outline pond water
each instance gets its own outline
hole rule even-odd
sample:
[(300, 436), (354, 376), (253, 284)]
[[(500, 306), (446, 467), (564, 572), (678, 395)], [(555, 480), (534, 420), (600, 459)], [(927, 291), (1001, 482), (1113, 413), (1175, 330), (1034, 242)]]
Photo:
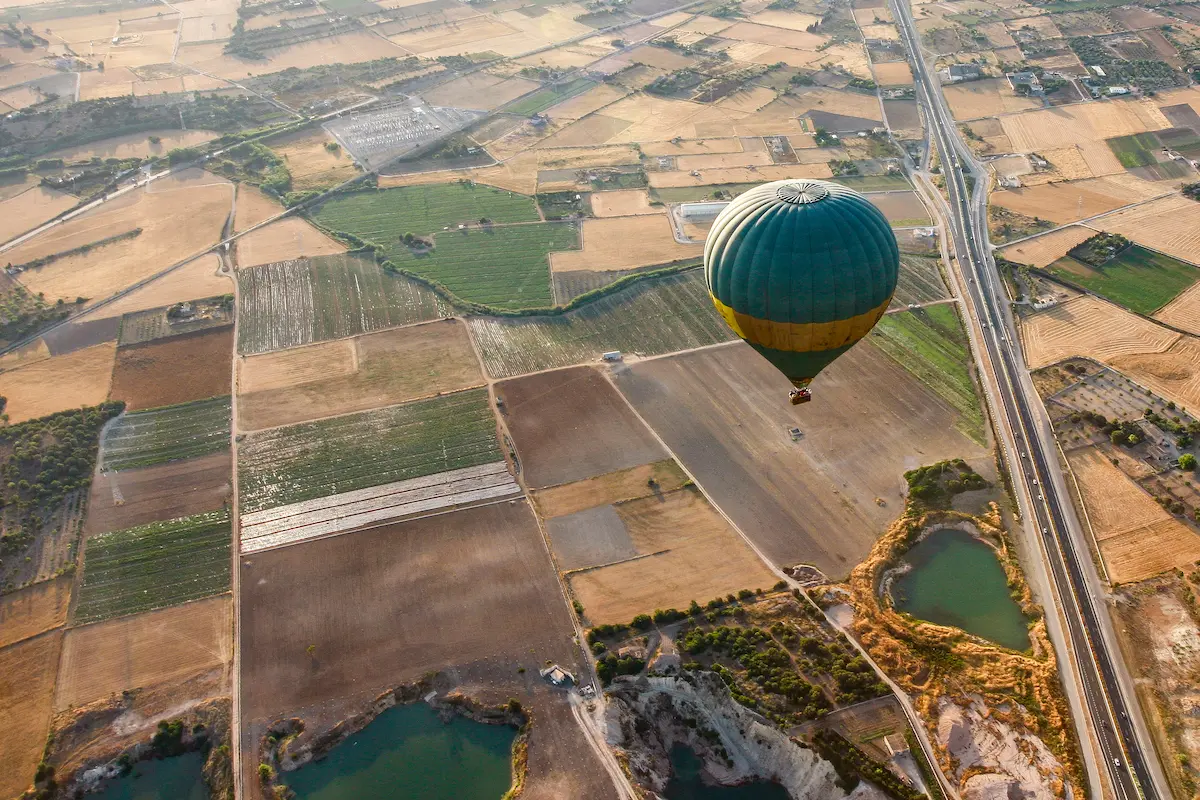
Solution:
[(903, 560), (913, 568), (895, 579), (890, 589), (896, 608), (923, 620), (953, 626), (1015, 650), (1024, 650), (1030, 647), (1027, 619), (1009, 593), (1006, 575), (993, 549), (964, 531), (941, 529), (932, 532), (905, 555)]
[(202, 775), (204, 757), (198, 752), (191, 752), (180, 756), (166, 759), (142, 761), (135, 764), (130, 774), (107, 783), (102, 792), (89, 796), (104, 800), (208, 800), (209, 794)]
[(511, 750), (517, 731), (509, 726), (480, 724), (455, 715), (449, 724), (442, 722), (431, 706), (421, 703), (387, 709), (365, 728), (330, 751), (326, 758), (280, 776), (301, 800), (427, 800), (497, 800), (511, 787)]
[(693, 750), (686, 746), (677, 744), (671, 749), (670, 756), (673, 775), (665, 790), (665, 800), (789, 800), (789, 795), (782, 785), (772, 782), (762, 781), (735, 787), (707, 785), (702, 781), (701, 772), (703, 762)]

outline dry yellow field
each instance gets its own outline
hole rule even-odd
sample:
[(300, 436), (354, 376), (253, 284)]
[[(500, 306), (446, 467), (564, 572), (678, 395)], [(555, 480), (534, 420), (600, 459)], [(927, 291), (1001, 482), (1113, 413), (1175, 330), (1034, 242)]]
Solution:
[(112, 341), (33, 363), (27, 366), (0, 373), (0, 395), (8, 398), (6, 410), (12, 424), (85, 405), (97, 405), (108, 398), (117, 344)]
[(16, 349), (0, 355), (0, 372), (11, 370), (50, 358), (50, 351), (44, 339), (39, 338)]
[[(199, 130), (167, 130), (157, 131), (153, 130), (106, 139), (84, 146), (55, 151), (45, 157), (50, 158), (62, 158), (68, 161), (98, 157), (103, 159), (110, 158), (124, 159), (163, 155), (175, 148), (196, 146), (211, 140), (218, 135), (214, 132)], [(149, 136), (157, 136), (160, 140), (160, 144), (152, 144), (149, 140)]]
[(1071, 226), (1056, 230), (1029, 240), (1003, 248), (1001, 252), (1004, 258), (1014, 262), (1040, 268), (1047, 266), (1065, 255), (1067, 251), (1094, 235), (1094, 230), (1081, 226)]
[(647, 482), (652, 479), (659, 485), (659, 491), (668, 492), (682, 487), (689, 479), (673, 459), (664, 460), (612, 472), (583, 480), (532, 491), (531, 496), (537, 513), (544, 519), (568, 515), (595, 507), (646, 496), (651, 493)]
[(881, 23), (894, 22), (894, 17), (889, 8), (885, 5), (881, 5), (877, 7), (854, 8), (852, 12), (855, 22), (860, 26), (864, 26)]
[(817, 110), (880, 121), (882, 117), (878, 101), (874, 96), (853, 92), (848, 92), (831, 89), (819, 88), (805, 91), (790, 98), (797, 112), (801, 114), (813, 110)]
[(907, 62), (899, 61), (898, 62), (878, 63), (873, 66), (877, 83), (882, 86), (912, 85), (913, 81), (912, 72)]
[(58, 630), (0, 649), (0, 721), (5, 733), (0, 739), (0, 797), (16, 797), (32, 785), (36, 767), (44, 750), (51, 719), (54, 687), (63, 637)]
[(806, 67), (822, 61), (826, 58), (824, 51), (798, 50), (786, 47), (780, 47), (749, 42), (740, 42), (727, 49), (732, 60), (763, 65), (769, 65), (781, 62), (793, 67)]
[(1104, 103), (1083, 103), (1033, 111), (1000, 117), (1001, 123), (1016, 152), (1030, 152), (1071, 146), (1086, 141), (1100, 141), (1105, 139), (1172, 127), (1165, 116), (1152, 101), (1121, 100)]
[(576, 120), (588, 115), (624, 97), (628, 92), (623, 87), (606, 84), (601, 84), (577, 96), (570, 98), (547, 109), (544, 113), (553, 120)]
[(1022, 321), (1021, 330), (1026, 360), (1032, 370), (1072, 356), (1090, 357), (1115, 365), (1121, 357), (1164, 352), (1181, 338), (1179, 334), (1168, 330), (1110, 303), (1091, 296), (1081, 296), (1065, 302), (1055, 308), (1034, 314)]
[(232, 601), (228, 594), (178, 606), (70, 629), (64, 638), (58, 679), (54, 694), (54, 709), (60, 710), (89, 703), (123, 691), (179, 682), (194, 676), (217, 670), (226, 671), (232, 654)]
[(723, 109), (742, 112), (748, 114), (754, 114), (774, 101), (777, 96), (775, 91), (766, 87), (751, 87), (753, 88), (739, 90), (717, 101), (716, 105)]
[(1200, 335), (1200, 282), (1197, 282), (1183, 292), (1156, 313), (1153, 318), (1196, 335)]
[(1093, 226), (1108, 232), (1119, 233), (1135, 241), (1181, 259), (1195, 263), (1200, 259), (1200, 204), (1179, 195), (1173, 195), (1108, 215), (1092, 222)]
[(582, 250), (550, 253), (552, 272), (562, 272), (584, 270), (598, 271), (617, 270), (670, 262), (675, 260), (698, 257), (702, 251), (701, 245), (681, 245), (674, 241), (670, 224), (665, 215), (648, 215), (644, 216), (584, 220), (582, 227)]
[(446, 183), (464, 179), (469, 179), (507, 190), (531, 195), (537, 191), (538, 156), (537, 152), (525, 152), (512, 156), (502, 163), (490, 167), (441, 171), (434, 173), (415, 173), (403, 175), (379, 175), (379, 187), (385, 188), (433, 183)]
[(42, 581), (0, 597), (0, 649), (19, 641), (33, 637), (64, 624), (70, 600), (72, 579), (68, 575), (51, 580)]
[(464, 325), (456, 321), (440, 321), (239, 359), (239, 427), (244, 430), (256, 430), (375, 408), (482, 384), (483, 380)]
[(1112, 357), (1109, 362), (1114, 368), (1126, 373), (1145, 386), (1189, 409), (1200, 409), (1200, 343), (1193, 337), (1178, 334), (1178, 339), (1165, 350), (1123, 354)]
[(337, 36), (311, 40), (279, 50), (269, 51), (267, 60), (248, 60), (223, 53), (224, 43), (185, 44), (179, 47), (177, 61), (194, 67), (219, 78), (243, 79), (248, 76), (278, 72), (291, 67), (304, 69), (319, 65), (339, 63), (358, 63), (386, 57), (403, 57), (409, 52), (368, 31), (357, 31)]
[(664, 208), (651, 206), (647, 190), (639, 189), (592, 193), (591, 198), (592, 213), (597, 217), (614, 217), (664, 213)]
[(1111, 579), (1115, 584), (1140, 581), (1171, 569), (1186, 567), (1200, 559), (1200, 537), (1183, 523), (1172, 517), (1140, 528), (1128, 531), (1100, 542), (1100, 550)]
[(234, 283), (231, 276), (220, 274), (221, 260), (216, 254), (206, 254), (128, 294), (110, 304), (105, 305), (94, 313), (94, 318), (99, 319), (161, 307), (180, 302), (233, 293)]
[(721, 31), (722, 38), (734, 39), (745, 42), (753, 42), (775, 46), (791, 47), (797, 49), (815, 50), (829, 41), (827, 37), (802, 31), (789, 30), (746, 22), (739, 22)]
[(245, 184), (238, 184), (237, 191), (234, 230), (238, 232), (244, 231), (255, 225), (280, 214), (284, 209), (277, 201), (267, 196), (255, 187)]
[(703, 171), (700, 176), (694, 176), (687, 172), (656, 172), (648, 174), (649, 186), (656, 188), (664, 188), (741, 183), (752, 183), (795, 178), (829, 178), (832, 174), (827, 163), (810, 164), (774, 165), (758, 168), (739, 168), (711, 169)]
[(425, 93), (423, 97), (432, 105), (449, 106), (486, 110), (490, 110), (538, 88), (539, 83), (521, 78), (504, 78), (484, 72), (476, 72), (454, 80)]
[(677, 156), (700, 155), (743, 152), (743, 143), (741, 139), (735, 138), (714, 138), (710, 139), (648, 142), (641, 146), (644, 155), (653, 157), (662, 156)]
[(85, 245), (140, 227), (141, 235), (99, 247), (83, 254), (63, 258), (22, 274), (22, 281), (31, 292), (44, 292), (49, 298), (82, 296), (94, 300), (106, 298), (217, 242), (232, 205), (232, 184), (197, 170), (189, 170), (124, 194), (85, 214), (56, 227), (7, 252), (5, 259), (17, 264)]
[(1017, 44), (1008, 31), (1002, 22), (989, 22), (977, 26), (977, 30), (985, 35), (992, 46), (998, 48), (1016, 48)]
[(133, 94), (133, 84), (137, 81), (137, 76), (128, 69), (114, 67), (101, 72), (93, 70), (81, 73), (80, 77), (79, 100), (91, 100)]
[(236, 241), (237, 264), (241, 268), (297, 258), (341, 253), (347, 251), (345, 246), (326, 235), (306, 220), (295, 216), (290, 216), (244, 235)]
[(711, 155), (701, 155), (681, 156), (676, 159), (676, 170), (685, 171), (756, 166), (767, 166), (773, 163), (770, 154), (764, 151), (754, 151), (752, 152), (722, 153), (715, 153)]
[(872, 24), (861, 27), (864, 38), (897, 41), (900, 39), (898, 30), (894, 24)]
[(958, 85), (943, 86), (943, 90), (947, 101), (955, 118), (959, 120), (975, 119), (1040, 107), (1040, 102), (1034, 99), (1021, 97), (1013, 93), (1006, 79), (986, 79)]
[(0, 242), (8, 240), (32, 229), (76, 205), (80, 201), (74, 196), (38, 185), (34, 185), (15, 197), (0, 202)]
[(769, 588), (777, 579), (696, 490), (683, 489), (658, 497), (629, 501), (615, 506), (640, 557), (606, 566), (569, 573), (568, 581), (590, 624), (628, 622), (635, 615), (665, 608), (686, 608), (691, 601), (720, 596), (743, 589)]
[(588, 148), (554, 149), (550, 148), (537, 150), (538, 165), (539, 169), (581, 169), (591, 167), (629, 165), (639, 163), (639, 154), (633, 146), (625, 144), (605, 145)]
[(420, 30), (391, 35), (390, 40), (409, 52), (418, 54), (435, 53), (446, 48), (457, 48), (457, 52), (481, 52), (484, 48), (474, 44), (486, 40), (509, 36), (518, 33), (516, 29), (493, 17), (481, 15), (449, 25), (436, 26)]
[[(990, 202), (1025, 215), (1049, 220), (1061, 225), (1113, 211), (1126, 205), (1149, 199), (1162, 193), (1162, 187), (1127, 174), (1060, 183), (1036, 185), (1017, 189), (996, 190), (989, 197)], [(1109, 217), (1090, 223), (1100, 228)]]
[(297, 191), (331, 188), (358, 175), (359, 171), (350, 155), (339, 146), (337, 150), (332, 152), (325, 147), (334, 140), (322, 130), (294, 134), (270, 141), (269, 147), (283, 158), (292, 177), (292, 188)]
[(810, 27), (814, 26), (821, 21), (820, 17), (811, 14), (793, 11), (764, 10), (749, 17), (751, 23), (804, 32)]

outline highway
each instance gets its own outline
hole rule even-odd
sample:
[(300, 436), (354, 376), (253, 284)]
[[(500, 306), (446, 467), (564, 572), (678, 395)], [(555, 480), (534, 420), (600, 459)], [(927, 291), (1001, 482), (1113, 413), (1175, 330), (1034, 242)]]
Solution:
[[(931, 138), (941, 155), (950, 209), (950, 240), (964, 278), (968, 306), (980, 328), (975, 339), (985, 347), (987, 360), (977, 351), (981, 379), (993, 381), (998, 407), (996, 425), (1008, 427), (1017, 453), (1002, 447), (1015, 493), (1029, 498), (1030, 520), (1040, 537), (1057, 598), (1042, 598), (1047, 605), (1056, 600), (1065, 620), (1070, 653), (1058, 653), (1063, 684), (1070, 684), (1072, 664), (1077, 673), (1090, 726), (1076, 720), (1083, 750), (1091, 749), (1090, 736), (1094, 736), (1103, 761), (1097, 768), (1106, 771), (1111, 795), (1121, 800), (1168, 797), (1159, 791), (1159, 771), (1152, 746), (1139, 728), (1140, 712), (1123, 693), (1120, 655), (1105, 636), (1105, 622), (1094, 600), (1104, 589), (1095, 577), (1088, 550), (1077, 546), (1079, 525), (1056, 455), (1058, 448), (1051, 429), (1039, 415), (1041, 404), (1026, 374), (1007, 297), (990, 252), (986, 218), (986, 176), (962, 140), (939, 87), (931, 77), (907, 1), (890, 0), (901, 35), (911, 56), (916, 94)], [(972, 200), (964, 171), (977, 177), (976, 196)], [(1093, 796), (1110, 796), (1103, 787), (1095, 786)]]

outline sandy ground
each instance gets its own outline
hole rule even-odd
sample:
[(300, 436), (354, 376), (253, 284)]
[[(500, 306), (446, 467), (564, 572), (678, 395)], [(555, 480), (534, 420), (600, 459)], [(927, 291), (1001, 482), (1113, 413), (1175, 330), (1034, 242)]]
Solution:
[(0, 649), (60, 626), (65, 622), (71, 593), (71, 577), (65, 576), (54, 580), (43, 581), (0, 597)]
[(597, 217), (613, 217), (664, 213), (664, 207), (660, 206), (656, 207), (650, 205), (648, 193), (640, 189), (593, 193), (590, 200), (593, 214)]
[(90, 491), (83, 535), (87, 537), (157, 521), (177, 518), (219, 509), (229, 500), (232, 490), (232, 463), (230, 453), (226, 451), (205, 456), (137, 469), (102, 472), (94, 479)]
[[(904, 489), (902, 471), (945, 458), (965, 457), (983, 472), (991, 471), (986, 452), (953, 429), (956, 414), (888, 357), (869, 344), (860, 344), (819, 376), (812, 404), (797, 408), (786, 403), (788, 383), (771, 365), (741, 343), (636, 364), (614, 375), (619, 387), (714, 501), (776, 565), (815, 564), (833, 578), (844, 575), (866, 555), (878, 535), (894, 520)], [(787, 432), (793, 425), (803, 429), (804, 437), (795, 443)]]
[[(85, 146), (55, 151), (44, 157), (49, 158), (62, 158), (68, 161), (87, 159), (98, 157), (103, 159), (112, 158), (125, 159), (164, 155), (174, 148), (195, 146), (211, 140), (218, 135), (214, 132), (199, 130), (152, 130), (101, 140)], [(149, 140), (149, 136), (157, 136), (161, 140), (159, 144), (152, 144)]]
[(1200, 335), (1200, 282), (1187, 289), (1156, 313), (1154, 318), (1196, 335)]
[(283, 158), (292, 177), (293, 189), (297, 191), (330, 188), (358, 175), (359, 171), (350, 155), (339, 147), (332, 153), (325, 145), (334, 142), (322, 129), (279, 138), (269, 141), (270, 148)]
[(228, 665), (232, 655), (232, 599), (230, 595), (221, 595), (187, 604), (71, 629), (64, 638), (59, 674), (54, 696), (54, 708), (60, 710), (102, 699), (114, 693), (162, 684), (174, 684)]
[(955, 86), (945, 86), (943, 90), (955, 118), (960, 120), (973, 119), (1041, 107), (1037, 100), (1021, 97), (1012, 92), (1006, 79), (985, 79)]
[(74, 196), (38, 185), (32, 187), (10, 199), (0, 202), (0, 241), (6, 241), (32, 229), (76, 205), (79, 201)]
[(240, 237), (236, 242), (237, 261), (239, 268), (247, 267), (304, 257), (328, 255), (346, 252), (347, 248), (339, 242), (329, 237), (306, 220), (295, 216), (290, 216)]
[(647, 216), (584, 220), (582, 228), (583, 249), (576, 251), (555, 252), (550, 254), (552, 272), (583, 270), (599, 271), (624, 269), (701, 256), (701, 245), (681, 245), (675, 242), (666, 216)]
[(768, 588), (776, 582), (776, 577), (695, 489), (683, 489), (659, 496), (617, 504), (616, 510), (639, 556), (610, 565), (572, 572), (568, 579), (574, 596), (583, 604), (589, 624), (626, 622), (638, 613), (650, 613), (659, 608), (684, 608), (693, 600), (722, 596), (743, 589)]
[(43, 292), (49, 297), (103, 299), (218, 241), (232, 204), (232, 184), (198, 170), (190, 170), (132, 191), (8, 251), (5, 258), (15, 264), (78, 247), (140, 227), (141, 235), (99, 247), (87, 253), (64, 258), (22, 274), (21, 280), (31, 292)]
[(129, 410), (147, 409), (229, 394), (234, 329), (230, 326), (200, 333), (176, 336), (147, 344), (120, 348), (112, 374), (111, 399), (125, 401)]
[(1001, 123), (1015, 150), (1025, 152), (1058, 147), (1068, 147), (1085, 140), (1097, 141), (1115, 137), (1171, 127), (1169, 122), (1153, 101), (1122, 100), (1102, 103), (1084, 103), (999, 117)]
[[(990, 202), (1026, 215), (1050, 220), (1059, 224), (1065, 224), (1118, 209), (1128, 204), (1148, 199), (1162, 193), (1164, 188), (1130, 175), (1116, 175), (1064, 183), (1046, 184), (1023, 188), (992, 191)], [(1090, 224), (1099, 226), (1102, 222), (1096, 221)]]
[(43, 752), (50, 723), (52, 697), (62, 641), (62, 631), (55, 630), (0, 650), (0, 724), (4, 725), (5, 735), (0, 738), (0, 796), (16, 797), (32, 784), (36, 766)]
[(101, 344), (37, 362), (21, 368), (0, 373), (0, 394), (9, 399), (5, 411), (10, 417), (10, 422), (15, 423), (82, 406), (99, 404), (108, 398), (116, 347), (115, 342)]
[(1067, 251), (1094, 235), (1094, 230), (1081, 226), (1070, 226), (1002, 249), (1001, 254), (1008, 260), (1035, 267), (1044, 267), (1063, 257)]
[(1112, 359), (1127, 355), (1164, 352), (1179, 339), (1180, 335), (1145, 320), (1115, 305), (1090, 296), (1082, 296), (1068, 301), (1055, 308), (1035, 314), (1022, 321), (1021, 330), (1026, 360), (1032, 370), (1072, 356), (1085, 356), (1112, 363)]
[(209, 254), (195, 260), (103, 307), (86, 319), (101, 319), (169, 305), (180, 302), (233, 293), (234, 286), (232, 278), (220, 273), (220, 258), (214, 254)]
[(1105, 231), (1119, 233), (1135, 241), (1173, 256), (1194, 263), (1200, 262), (1200, 204), (1180, 195), (1175, 195), (1106, 216), (1089, 224)]
[(437, 322), (239, 359), (239, 426), (246, 431), (360, 411), (482, 384), (482, 377), (464, 325), (458, 321)]

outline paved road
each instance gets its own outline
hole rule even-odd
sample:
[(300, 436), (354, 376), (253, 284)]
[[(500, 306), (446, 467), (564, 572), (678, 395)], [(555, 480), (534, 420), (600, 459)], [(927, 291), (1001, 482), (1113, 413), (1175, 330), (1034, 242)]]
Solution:
[[(1086, 548), (1079, 548), (1073, 530), (1079, 528), (1055, 453), (1057, 446), (1048, 425), (1038, 424), (1037, 411), (1041, 407), (1024, 368), (1005, 295), (988, 246), (986, 219), (986, 176), (959, 137), (955, 123), (923, 57), (911, 10), (905, 0), (892, 1), (901, 34), (912, 56), (917, 99), (925, 113), (928, 130), (942, 156), (950, 207), (951, 236), (960, 267), (967, 279), (967, 300), (982, 331), (978, 338), (985, 346), (992, 373), (981, 363), (981, 373), (994, 382), (1003, 417), (996, 422), (1011, 429), (1018, 453), (1006, 452), (1009, 472), (1018, 490), (1031, 498), (1032, 522), (1040, 532), (1082, 688), (1083, 697), (1113, 793), (1120, 800), (1159, 797), (1156, 763), (1152, 774), (1153, 750), (1129, 716), (1141, 717), (1122, 692), (1120, 653), (1114, 653), (1105, 637), (1105, 622), (1094, 601), (1100, 592)], [(977, 179), (975, 198), (971, 198), (966, 179), (967, 172)], [(1068, 654), (1061, 654), (1064, 671)], [(1086, 737), (1088, 726), (1079, 726)]]

